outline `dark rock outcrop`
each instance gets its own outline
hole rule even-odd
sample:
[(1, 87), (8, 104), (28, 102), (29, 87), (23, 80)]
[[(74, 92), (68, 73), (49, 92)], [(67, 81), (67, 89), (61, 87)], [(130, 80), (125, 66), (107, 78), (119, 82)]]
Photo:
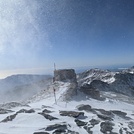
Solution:
[(84, 112), (80, 112), (72, 111), (60, 111), (60, 115), (63, 116), (67, 116), (77, 118), (83, 116), (84, 116)]
[(113, 123), (109, 121), (104, 121), (106, 122), (102, 122), (100, 125), (101, 129), (99, 130), (105, 134), (110, 133), (111, 133), (114, 125)]
[(44, 113), (52, 113), (52, 111), (45, 109), (41, 112)]
[(120, 117), (127, 120), (131, 120), (131, 118), (127, 116), (126, 117), (127, 113), (121, 111), (115, 110), (111, 110), (111, 112)]
[(6, 122), (11, 121), (15, 118), (17, 114), (12, 114), (14, 115), (11, 115), (7, 117), (3, 120), (0, 122)]
[(50, 133), (44, 132), (35, 132), (32, 134), (48, 134)]
[(57, 118), (45, 113), (37, 113), (43, 116), (47, 119), (51, 121), (54, 120), (59, 119)]
[(84, 84), (86, 83), (90, 85), (92, 88), (93, 89), (98, 89), (100, 91), (110, 91), (120, 93), (124, 95), (130, 96), (133, 97), (134, 95), (134, 69), (132, 68), (118, 72), (111, 72), (106, 70), (92, 69), (88, 71), (86, 71), (78, 75), (78, 83), (80, 87)]
[(76, 74), (74, 69), (65, 69), (61, 70), (55, 70), (54, 73), (54, 81), (67, 82), (71, 84), (68, 85), (68, 89), (67, 89), (65, 94), (64, 95), (63, 100), (70, 100), (72, 96), (76, 95), (77, 94), (78, 82), (77, 84)]
[(128, 123), (128, 127), (131, 129), (134, 129), (134, 121), (133, 123), (132, 121)]
[(99, 112), (104, 115), (106, 115), (112, 117), (113, 117), (113, 115), (111, 111), (107, 111), (103, 109), (93, 109), (96, 110), (98, 112)]
[(60, 134), (64, 133), (65, 134), (66, 132), (66, 130), (64, 129), (59, 129), (55, 130), (52, 134)]
[(65, 124), (53, 124), (55, 125), (51, 125), (47, 126), (46, 131), (52, 131), (57, 129), (66, 130), (67, 129), (67, 125)]
[(5, 114), (13, 112), (12, 110), (3, 109), (1, 108), (0, 110), (0, 114)]
[(55, 70), (54, 73), (54, 80), (57, 81), (64, 81), (62, 82), (67, 81), (76, 82), (76, 74), (74, 69), (64, 69), (62, 70)]
[(81, 86), (79, 90), (87, 95), (88, 95), (93, 98), (95, 99), (99, 99), (100, 100), (101, 99), (100, 94), (100, 93), (97, 89), (92, 86), (88, 84), (83, 84), (85, 85)]
[(75, 121), (77, 125), (77, 126), (81, 127), (79, 126), (84, 126), (88, 123), (86, 122), (84, 122), (80, 120), (76, 119), (75, 120)]
[(19, 113), (32, 113), (36, 112), (32, 109), (28, 110), (24, 109), (19, 110), (17, 113), (16, 111), (17, 115)]
[(92, 132), (91, 129), (93, 127), (89, 126), (85, 126), (83, 127), (88, 133), (89, 134), (93, 134), (93, 130)]
[(119, 116), (124, 117), (128, 114), (126, 113), (121, 111), (115, 110), (111, 110), (111, 112)]
[(112, 121), (113, 120), (110, 116), (98, 114), (97, 115), (100, 119), (105, 120)]
[(100, 121), (95, 119), (92, 119), (89, 121), (92, 126), (94, 126), (100, 123)]
[(80, 104), (82, 105), (78, 105), (76, 108), (80, 111), (85, 110), (83, 111), (90, 112), (92, 108), (90, 107), (92, 106), (88, 105)]

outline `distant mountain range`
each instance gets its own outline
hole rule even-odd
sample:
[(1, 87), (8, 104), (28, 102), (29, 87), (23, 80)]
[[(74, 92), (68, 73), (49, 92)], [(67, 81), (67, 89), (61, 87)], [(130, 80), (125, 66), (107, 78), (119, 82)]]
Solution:
[(23, 100), (27, 98), (30, 97), (38, 92), (43, 89), (45, 90), (47, 86), (51, 83), (52, 79), (52, 76), (48, 75), (26, 75), (20, 74), (22, 75), (18, 74), (20, 75), (13, 75), (1, 80), (0, 81), (0, 92), (1, 96), (0, 101), (5, 101), (16, 100), (14, 101)]
[[(114, 71), (97, 69), (91, 69), (78, 74), (77, 75), (77, 79), (79, 87), (83, 86), (83, 85), (87, 84), (94, 89), (96, 89), (100, 91), (110, 91), (123, 94), (129, 96), (134, 97), (134, 66), (128, 69), (119, 69), (118, 71)], [(21, 101), (26, 99), (34, 95), (40, 91), (42, 90), (46, 90), (48, 86), (52, 84), (52, 76), (48, 75), (33, 75), (19, 74), (17, 75), (13, 75), (1, 80), (0, 81), (0, 95), (1, 93), (0, 101), (4, 102), (5, 101)]]
[(127, 69), (121, 69), (123, 70), (113, 72), (108, 70), (92, 69), (89, 70), (82, 73), (78, 74), (78, 80), (79, 86), (81, 86), (85, 84), (89, 84), (91, 86), (89, 87), (95, 88), (101, 91), (110, 91), (124, 94), (130, 96), (134, 96), (134, 67)]

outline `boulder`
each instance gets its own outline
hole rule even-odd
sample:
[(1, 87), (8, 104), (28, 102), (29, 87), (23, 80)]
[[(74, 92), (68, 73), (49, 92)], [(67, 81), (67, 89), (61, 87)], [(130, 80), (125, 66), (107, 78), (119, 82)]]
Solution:
[(60, 115), (63, 116), (67, 116), (77, 118), (81, 116), (84, 116), (84, 112), (80, 112), (72, 111), (60, 111)]
[(92, 126), (94, 126), (100, 123), (100, 121), (95, 119), (92, 119), (89, 121)]
[(52, 111), (45, 109), (41, 112), (44, 113), (52, 113)]
[(93, 130), (92, 132), (91, 129), (93, 127), (89, 126), (85, 126), (83, 127), (88, 133), (89, 134), (93, 134)]
[(99, 112), (104, 115), (106, 115), (112, 117), (113, 117), (113, 115), (111, 111), (107, 111), (103, 109), (93, 109)]
[(44, 132), (35, 132), (32, 134), (48, 134), (50, 133)]
[(66, 132), (66, 130), (64, 129), (59, 129), (55, 130), (52, 134), (63, 134), (61, 133), (65, 134)]
[(115, 110), (111, 110), (111, 112), (119, 116), (124, 117), (128, 114), (126, 113), (121, 111)]
[(50, 125), (46, 127), (46, 131), (52, 131), (58, 129), (66, 130), (67, 129), (67, 125), (63, 124), (53, 124), (55, 125)]
[(133, 123), (132, 121), (128, 123), (128, 127), (131, 129), (134, 129), (134, 121)]
[(106, 134), (109, 133), (111, 134), (114, 124), (113, 123), (109, 121), (104, 121), (106, 122), (102, 122), (100, 125), (101, 128), (100, 131)]
[(127, 116), (126, 117), (127, 113), (121, 111), (115, 110), (111, 110), (111, 112), (122, 118), (127, 120), (131, 120), (131, 118)]
[(90, 112), (92, 108), (90, 107), (92, 106), (88, 105), (80, 104), (82, 105), (78, 105), (76, 108), (80, 111), (85, 110), (83, 111)]
[(110, 116), (99, 114), (96, 115), (101, 119), (104, 120), (112, 121), (113, 120)]
[(66, 134), (78, 134), (80, 133), (70, 130), (68, 130)]
[(84, 126), (88, 123), (86, 122), (84, 122), (80, 120), (76, 119), (75, 120), (75, 121), (78, 127), (79, 126)]
[(51, 121), (54, 120), (59, 119), (57, 118), (45, 113), (37, 113), (43, 116), (47, 119)]
[(32, 113), (36, 112), (32, 109), (28, 110), (24, 109), (19, 110), (17, 113), (16, 111), (17, 115), (19, 113)]

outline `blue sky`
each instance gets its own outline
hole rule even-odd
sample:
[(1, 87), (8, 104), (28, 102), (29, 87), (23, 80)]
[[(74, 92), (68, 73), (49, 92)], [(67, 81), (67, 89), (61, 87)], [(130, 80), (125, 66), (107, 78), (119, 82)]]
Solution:
[(83, 67), (87, 66), (92, 67), (104, 66), (125, 65), (134, 65), (134, 51), (134, 1), (132, 0), (64, 0), (1, 0), (0, 3), (0, 59), (0, 78), (5, 77), (12, 74), (23, 73), (37, 73), (41, 74), (48, 73), (52, 72), (53, 64), (56, 63), (57, 68), (64, 68)]

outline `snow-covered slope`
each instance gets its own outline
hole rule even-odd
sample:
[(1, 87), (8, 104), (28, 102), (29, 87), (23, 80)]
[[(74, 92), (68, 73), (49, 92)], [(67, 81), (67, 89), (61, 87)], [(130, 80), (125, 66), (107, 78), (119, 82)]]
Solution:
[(56, 91), (56, 104), (55, 101), (53, 89), (52, 85), (48, 91), (42, 91), (27, 101), (23, 102), (23, 104), (15, 103), (10, 103), (1, 105), (0, 114), (0, 134), (58, 134), (128, 134), (134, 134), (134, 104), (133, 106), (134, 101), (131, 102), (131, 104), (119, 100), (113, 93), (114, 99), (110, 98), (108, 94), (103, 95), (108, 97), (105, 101), (101, 101), (89, 98), (85, 95), (80, 92), (69, 101), (63, 101), (62, 97), (66, 94), (66, 92), (70, 84), (61, 82), (57, 84)]

